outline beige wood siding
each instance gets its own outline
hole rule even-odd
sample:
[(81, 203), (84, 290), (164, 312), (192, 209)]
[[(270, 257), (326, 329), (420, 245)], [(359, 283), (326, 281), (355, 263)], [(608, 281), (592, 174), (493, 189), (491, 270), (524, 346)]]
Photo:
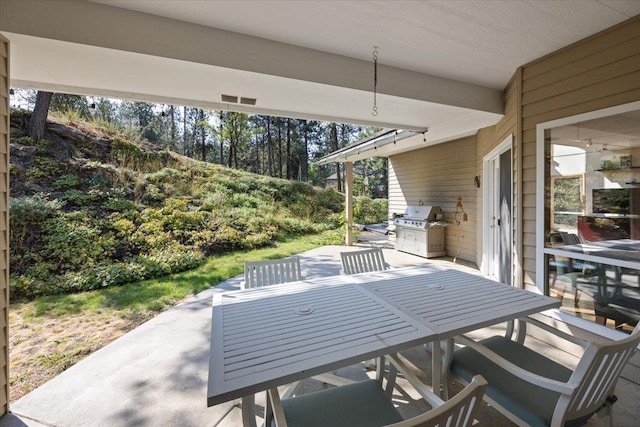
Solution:
[(416, 205), (421, 201), (426, 205), (439, 206), (443, 211), (445, 220), (454, 223), (453, 215), (458, 196), (462, 196), (464, 208), (468, 215), (468, 222), (461, 222), (460, 226), (452, 225), (445, 229), (445, 244), (447, 255), (454, 256), (458, 255), (460, 259), (476, 262), (476, 258), (477, 190), (473, 184), (473, 179), (476, 174), (476, 142), (474, 136), (393, 156), (389, 160), (389, 213), (402, 213), (408, 205)]
[(522, 135), (523, 217), (522, 228), (524, 283), (532, 286), (536, 280), (535, 245), (536, 228), (543, 226), (535, 221), (536, 201), (536, 125), (543, 122), (640, 100), (640, 16), (611, 28), (522, 67)]
[(8, 290), (9, 276), (9, 214), (8, 210), (9, 190), (9, 72), (9, 41), (0, 35), (0, 322), (1, 326), (0, 341), (2, 348), (0, 359), (1, 370), (0, 381), (2, 389), (0, 393), (0, 415), (6, 414), (9, 409), (9, 386), (8, 382), (9, 374), (8, 341), (8, 308), (9, 294)]

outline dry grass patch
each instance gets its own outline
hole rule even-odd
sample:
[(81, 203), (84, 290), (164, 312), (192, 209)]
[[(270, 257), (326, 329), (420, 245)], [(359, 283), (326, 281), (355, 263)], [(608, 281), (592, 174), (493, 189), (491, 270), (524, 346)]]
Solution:
[(32, 303), (10, 305), (10, 375), (11, 401), (14, 401), (51, 379), (90, 354), (106, 345), (150, 318), (157, 313), (149, 312), (144, 314), (131, 312), (127, 313), (111, 310), (91, 311), (59, 317), (55, 315), (36, 316)]

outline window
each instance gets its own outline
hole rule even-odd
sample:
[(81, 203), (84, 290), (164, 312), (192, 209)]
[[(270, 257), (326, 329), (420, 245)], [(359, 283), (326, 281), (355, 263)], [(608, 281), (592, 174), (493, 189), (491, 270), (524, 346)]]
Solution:
[(631, 330), (640, 319), (640, 102), (538, 125), (538, 233), (538, 284), (547, 294), (562, 300), (562, 311), (588, 320), (624, 330)]

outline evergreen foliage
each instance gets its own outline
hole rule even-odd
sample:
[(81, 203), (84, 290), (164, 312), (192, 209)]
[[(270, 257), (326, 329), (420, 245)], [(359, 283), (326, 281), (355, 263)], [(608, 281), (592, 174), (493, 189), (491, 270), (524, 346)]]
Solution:
[[(47, 138), (37, 143), (23, 136), (20, 114), (16, 114), (12, 126), (11, 154), (14, 164), (11, 169), (12, 192), (10, 209), (11, 245), (11, 297), (20, 299), (94, 289), (147, 279), (189, 269), (202, 264), (207, 256), (231, 251), (259, 248), (290, 235), (310, 234), (339, 227), (343, 209), (343, 196), (332, 189), (322, 189), (306, 183), (262, 176), (188, 158), (166, 150), (154, 150), (118, 135), (108, 138), (101, 136), (105, 131), (92, 125), (76, 123), (74, 128), (64, 130), (70, 137), (65, 140), (54, 135), (49, 124)], [(91, 144), (99, 138), (100, 145)]]

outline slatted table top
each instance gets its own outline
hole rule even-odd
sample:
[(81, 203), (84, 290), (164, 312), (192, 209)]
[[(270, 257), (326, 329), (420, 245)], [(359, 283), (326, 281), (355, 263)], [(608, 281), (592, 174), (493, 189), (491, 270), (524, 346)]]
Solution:
[(435, 332), (414, 320), (361, 287), (349, 283), (348, 276), (336, 276), (317, 280), (303, 281), (214, 295), (208, 395), (209, 406), (322, 373), (371, 358), (408, 348), (435, 339)]
[(481, 276), (474, 275), (457, 270), (448, 269), (403, 278), (400, 287), (398, 278), (375, 280), (362, 278), (362, 286), (423, 324), (437, 332), (439, 341), (474, 330), (560, 306), (559, 300), (496, 282)]
[(428, 267), (412, 267), (375, 273), (330, 277), (218, 294), (214, 296), (212, 324), (208, 396), (208, 406), (238, 398), (375, 357), (410, 348), (416, 345), (448, 338), (469, 331), (559, 306), (559, 301), (456, 270)]

